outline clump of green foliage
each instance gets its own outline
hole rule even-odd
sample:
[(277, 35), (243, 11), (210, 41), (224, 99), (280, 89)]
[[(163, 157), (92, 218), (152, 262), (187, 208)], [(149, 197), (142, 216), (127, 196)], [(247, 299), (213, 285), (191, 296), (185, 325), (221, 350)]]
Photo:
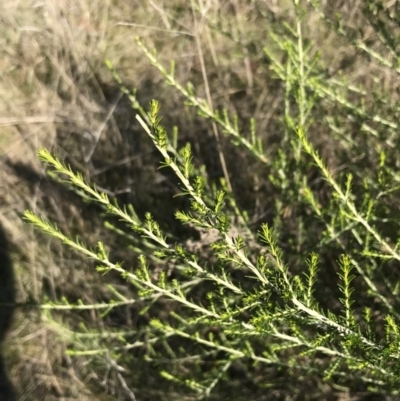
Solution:
[[(215, 126), (215, 141), (224, 177), (215, 183), (209, 179), (205, 167), (195, 165), (190, 142), (178, 147), (178, 131), (168, 132), (162, 123), (159, 103), (154, 99), (147, 110), (139, 104), (135, 91), (128, 90), (110, 61), (106, 64), (137, 112), (137, 120), (163, 158), (159, 168), (170, 169), (180, 184), (180, 195), (188, 199), (188, 209), (174, 211), (177, 222), (190, 227), (200, 238), (197, 242), (208, 249), (206, 253), (192, 245), (196, 240), (178, 239), (165, 231), (149, 212), (141, 219), (133, 205), (119, 205), (46, 150), (41, 148), (38, 153), (55, 178), (63, 180), (87, 200), (98, 204), (132, 230), (135, 250), (139, 255), (136, 262), (113, 262), (102, 241), (94, 249), (61, 233), (56, 226), (27, 210), (24, 217), (40, 229), (96, 262), (98, 273), (118, 272), (132, 287), (133, 299), (127, 299), (114, 288), (115, 299), (102, 306), (107, 313), (120, 306), (138, 302), (149, 322), (136, 330), (110, 332), (96, 344), (96, 331), (89, 337), (76, 333), (80, 340), (71, 344), (71, 354), (90, 355), (109, 353), (118, 364), (134, 372), (127, 353), (141, 348), (140, 363), (155, 363), (160, 376), (170, 384), (170, 393), (194, 394), (195, 399), (248, 399), (256, 394), (264, 394), (266, 400), (277, 389), (284, 390), (288, 380), (298, 389), (291, 392), (293, 398), (310, 390), (309, 383), (326, 383), (339, 390), (376, 392), (382, 395), (398, 395), (400, 386), (400, 352), (399, 275), (400, 249), (397, 196), (399, 185), (397, 141), (399, 109), (395, 99), (377, 87), (376, 92), (365, 90), (362, 84), (349, 83), (344, 75), (330, 72), (315, 44), (306, 38), (307, 17), (312, 9), (317, 10), (331, 33), (349, 40), (352, 46), (392, 74), (398, 74), (400, 54), (388, 26), (399, 32), (400, 20), (381, 0), (366, 1), (362, 10), (375, 36), (368, 42), (361, 33), (348, 30), (341, 18), (313, 1), (293, 0), (293, 17), (277, 32), (270, 30), (268, 44), (263, 49), (265, 67), (273, 71), (275, 80), (283, 87), (279, 133), (271, 140), (258, 130), (255, 118), (243, 123), (226, 109), (213, 107), (209, 99), (200, 97), (193, 86), (180, 84), (174, 76), (174, 64), (167, 70), (139, 38), (136, 42), (167, 83), (182, 95), (186, 105)], [(233, 177), (220, 146), (220, 131), (239, 149), (249, 154), (249, 166), (256, 175), (266, 177), (274, 191), (268, 199), (273, 217), (254, 229), (248, 211), (240, 207)], [(223, 33), (224, 27), (210, 20), (209, 25)], [(83, 309), (65, 300), (66, 307)], [(130, 388), (130, 398), (134, 399), (135, 388)]]

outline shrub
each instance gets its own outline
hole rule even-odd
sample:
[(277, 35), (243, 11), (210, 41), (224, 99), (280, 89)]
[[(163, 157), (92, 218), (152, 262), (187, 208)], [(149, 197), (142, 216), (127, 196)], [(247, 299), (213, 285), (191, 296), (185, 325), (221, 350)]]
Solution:
[[(200, 117), (211, 124), (213, 134), (209, 139), (215, 146), (221, 173), (221, 180), (211, 180), (205, 167), (195, 163), (196, 157), (189, 142), (180, 147), (177, 130), (168, 131), (161, 122), (160, 105), (154, 99), (147, 110), (140, 104), (135, 91), (129, 90), (110, 61), (106, 64), (137, 113), (137, 120), (161, 155), (161, 167), (172, 171), (179, 187), (178, 195), (187, 198), (187, 209), (174, 211), (176, 222), (189, 226), (192, 238), (182, 238), (171, 233), (148, 212), (141, 219), (133, 205), (120, 205), (45, 149), (38, 150), (39, 158), (48, 165), (53, 177), (66, 182), (86, 200), (97, 204), (132, 230), (132, 244), (138, 257), (136, 262), (113, 262), (105, 245), (100, 240), (95, 249), (65, 235), (53, 224), (29, 211), (24, 217), (39, 228), (95, 262), (99, 273), (117, 272), (132, 288), (132, 299), (127, 299), (113, 286), (115, 298), (103, 305), (106, 314), (123, 305), (138, 304), (145, 321), (125, 333), (108, 328), (106, 336), (87, 326), (81, 329), (91, 334), (76, 333), (70, 349), (72, 354), (101, 355), (108, 353), (117, 366), (131, 373), (117, 376), (133, 400), (135, 389), (130, 377), (147, 362), (156, 366), (166, 390), (165, 399), (192, 395), (197, 399), (273, 399), (289, 394), (294, 398), (322, 399), (324, 383), (336, 389), (396, 396), (399, 392), (399, 362), (398, 264), (400, 260), (397, 204), (398, 176), (397, 171), (398, 112), (397, 97), (389, 87), (386, 91), (370, 76), (367, 82), (350, 82), (347, 76), (330, 69), (326, 62), (334, 53), (324, 55), (323, 43), (309, 38), (312, 9), (316, 10), (326, 23), (326, 34), (348, 41), (350, 50), (362, 53), (380, 71), (397, 76), (399, 55), (395, 38), (400, 24), (395, 12), (378, 0), (364, 2), (361, 17), (368, 23), (357, 31), (339, 15), (313, 1), (293, 0), (293, 16), (281, 24), (272, 24), (265, 43), (242, 43), (248, 54), (264, 45), (260, 66), (272, 72), (281, 94), (280, 106), (276, 108), (276, 133), (259, 131), (257, 117), (245, 122), (226, 108), (213, 106), (210, 87), (204, 69), (205, 95), (203, 99), (192, 84), (180, 85), (174, 74), (174, 62), (168, 70), (139, 38), (137, 43), (168, 84), (181, 94), (187, 107), (195, 109)], [(254, 227), (237, 177), (244, 171), (265, 187), (251, 199), (268, 204), (267, 218)], [(233, 41), (238, 40), (224, 28), (222, 19), (208, 22), (210, 26)], [(231, 155), (227, 155), (220, 132), (232, 141)], [(257, 7), (255, 12), (267, 20), (267, 12)], [(64, 300), (71, 309), (81, 307)], [(235, 166), (237, 154), (244, 163)]]

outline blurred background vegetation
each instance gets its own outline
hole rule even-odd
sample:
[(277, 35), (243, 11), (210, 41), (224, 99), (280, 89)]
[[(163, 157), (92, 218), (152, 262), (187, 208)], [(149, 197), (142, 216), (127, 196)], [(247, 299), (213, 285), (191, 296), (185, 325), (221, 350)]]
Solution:
[[(82, 237), (93, 246), (100, 239), (108, 245), (113, 260), (135, 261), (135, 244), (129, 233), (104, 229), (103, 211), (95, 205), (83, 202), (79, 195), (47, 177), (35, 154), (38, 148), (47, 147), (122, 205), (133, 204), (140, 217), (149, 210), (176, 242), (202, 244), (195, 231), (176, 223), (174, 211), (188, 206), (187, 198), (173, 196), (180, 192), (176, 178), (167, 169), (156, 170), (161, 158), (135, 119), (136, 112), (103, 61), (109, 58), (127, 87), (136, 89), (138, 102), (145, 108), (153, 97), (160, 101), (164, 124), (170, 132), (177, 126), (179, 145), (191, 142), (196, 166), (205, 166), (210, 182), (218, 183), (226, 174), (219, 155), (223, 154), (238, 207), (248, 213), (251, 228), (256, 231), (262, 221), (279, 228), (282, 249), (294, 270), (317, 245), (322, 229), (318, 223), (311, 223), (307, 211), (290, 188), (291, 179), (298, 180), (295, 169), (299, 166), (296, 156), (274, 160), (285, 136), (285, 84), (268, 55), (281, 53), (275, 34), (284, 41), (295, 13), (291, 0), (246, 1), (236, 0), (132, 0), (3, 0), (0, 5), (0, 221), (12, 240), (19, 302), (47, 304), (50, 308), (20, 307), (7, 343), (8, 368), (22, 400), (116, 400), (133, 399), (124, 383), (134, 392), (137, 400), (193, 400), (193, 395), (157, 374), (161, 361), (143, 362), (141, 351), (124, 354), (127, 371), (117, 368), (109, 354), (75, 356), (65, 352), (76, 339), (72, 333), (84, 326), (92, 349), (102, 348), (101, 338), (90, 336), (91, 330), (107, 333), (109, 328), (127, 331), (147, 326), (146, 314), (138, 315), (143, 305), (127, 304), (104, 317), (102, 309), (74, 310), (50, 309), (51, 304), (61, 304), (66, 297), (71, 303), (100, 304), (114, 298), (110, 283), (129, 300), (133, 290), (115, 275), (99, 276), (92, 263), (38, 232), (20, 219), (27, 208), (55, 222), (64, 233)], [(334, 94), (319, 94), (310, 139), (333, 171), (353, 171), (356, 189), (364, 178), (376, 176), (380, 151), (388, 148), (387, 157), (393, 171), (398, 168), (397, 137), (399, 83), (397, 49), (381, 39), (385, 32), (396, 41), (400, 34), (398, 1), (331, 1), (321, 1), (316, 11), (311, 2), (303, 1), (305, 42), (311, 44), (310, 54), (320, 53), (321, 61), (316, 68), (321, 82), (337, 80)], [(232, 386), (222, 386), (212, 400), (353, 400), (364, 395), (365, 388), (351, 390), (303, 377), (299, 384), (277, 369), (270, 369), (267, 377), (256, 368), (248, 373), (238, 364), (229, 373)], [(175, 60), (175, 78), (184, 85), (190, 81), (199, 96), (211, 99), (214, 109), (225, 107), (231, 115), (237, 115), (240, 132), (248, 133), (252, 117), (270, 163), (263, 163), (220, 132), (217, 141), (213, 125), (187, 106), (178, 91), (166, 85), (161, 74), (152, 66), (134, 39), (138, 36), (149, 49), (156, 48), (159, 61), (165, 66)], [(321, 293), (337, 292), (337, 288), (326, 284), (332, 280), (331, 267), (336, 273), (340, 246), (324, 249)], [(315, 169), (310, 168), (306, 175), (324, 205), (331, 195)], [(378, 54), (382, 49), (389, 53), (386, 63), (363, 49), (362, 43)], [(390, 214), (397, 208), (394, 197), (381, 206)], [(374, 115), (393, 123), (385, 125)], [(344, 242), (353, 247), (349, 237)]]

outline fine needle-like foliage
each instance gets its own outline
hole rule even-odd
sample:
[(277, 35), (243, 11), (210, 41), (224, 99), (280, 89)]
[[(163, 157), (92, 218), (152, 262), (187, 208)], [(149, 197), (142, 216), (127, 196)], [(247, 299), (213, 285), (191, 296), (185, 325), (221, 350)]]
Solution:
[[(180, 84), (174, 74), (174, 63), (169, 71), (138, 37), (137, 44), (169, 85), (183, 97), (186, 105), (211, 124), (250, 158), (256, 174), (267, 178), (276, 191), (272, 201), (274, 218), (251, 227), (246, 210), (240, 210), (237, 193), (228, 185), (229, 177), (213, 183), (200, 165), (196, 165), (191, 143), (178, 147), (177, 134), (166, 129), (168, 119), (158, 101), (152, 100), (147, 111), (125, 84), (109, 60), (107, 66), (137, 112), (136, 119), (161, 156), (160, 169), (169, 169), (178, 181), (180, 195), (187, 199), (188, 209), (172, 211), (178, 224), (187, 225), (202, 238), (209, 235), (207, 255), (196, 251), (184, 240), (178, 240), (147, 212), (141, 219), (132, 205), (121, 206), (45, 149), (38, 150), (39, 158), (46, 164), (53, 177), (66, 183), (87, 201), (93, 202), (134, 232), (137, 259), (114, 262), (102, 241), (93, 249), (82, 240), (69, 238), (53, 224), (29, 211), (25, 212), (25, 219), (47, 234), (60, 240), (85, 257), (94, 260), (100, 274), (116, 272), (132, 287), (132, 299), (126, 299), (114, 288), (115, 299), (90, 308), (104, 308), (106, 314), (115, 307), (139, 303), (149, 320), (145, 328), (123, 332), (109, 332), (101, 344), (78, 333), (79, 341), (70, 343), (72, 355), (98, 355), (109, 352), (126, 369), (132, 369), (126, 354), (134, 349), (143, 349), (139, 363), (157, 362), (158, 375), (175, 389), (186, 389), (196, 399), (220, 399), (219, 389), (239, 389), (241, 381), (253, 380), (253, 385), (266, 391), (284, 378), (301, 387), (310, 380), (343, 389), (371, 391), (393, 396), (400, 394), (400, 338), (398, 290), (398, 276), (386, 273), (388, 269), (398, 269), (400, 259), (398, 221), (391, 214), (392, 196), (399, 188), (399, 177), (393, 166), (398, 135), (398, 107), (388, 98), (378, 99), (371, 108), (363, 102), (366, 92), (362, 87), (348, 84), (345, 78), (327, 74), (321, 53), (305, 36), (307, 5), (317, 10), (328, 28), (341, 37), (347, 37), (346, 28), (337, 15), (333, 17), (315, 1), (302, 2), (293, 0), (293, 19), (278, 30), (269, 29), (268, 41), (262, 49), (268, 69), (282, 86), (281, 130), (277, 145), (268, 149), (254, 119), (242, 123), (226, 109), (213, 107), (206, 98), (201, 98), (191, 84)], [(369, 46), (361, 37), (352, 32), (349, 43), (387, 68), (398, 73), (399, 52), (381, 20), (376, 18), (370, 23), (381, 43)], [(329, 166), (336, 161), (320, 144), (317, 131), (325, 132), (331, 144), (351, 158), (357, 157), (359, 134), (368, 148), (368, 162), (338, 171)], [(386, 11), (382, 1), (366, 1), (364, 8), (366, 18), (379, 14), (399, 27), (399, 19)], [(209, 20), (208, 25), (226, 37), (233, 36), (216, 22)], [(46, 309), (90, 307), (68, 303), (61, 305), (45, 305)], [(358, 135), (348, 133), (349, 125), (358, 123)], [(337, 110), (337, 114), (324, 114), (327, 109)], [(203, 13), (200, 2), (193, 10)]]

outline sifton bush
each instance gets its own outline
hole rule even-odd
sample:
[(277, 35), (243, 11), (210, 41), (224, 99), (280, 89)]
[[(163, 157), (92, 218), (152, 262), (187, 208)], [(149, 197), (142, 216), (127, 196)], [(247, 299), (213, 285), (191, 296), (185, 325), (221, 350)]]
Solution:
[[(398, 396), (400, 385), (399, 265), (400, 255), (398, 191), (400, 178), (398, 173), (399, 109), (397, 96), (392, 87), (384, 88), (370, 76), (367, 82), (350, 82), (346, 76), (328, 66), (323, 42), (309, 40), (311, 9), (316, 10), (325, 22), (326, 36), (333, 35), (339, 40), (348, 41), (349, 49), (398, 79), (400, 60), (398, 44), (400, 21), (395, 10), (379, 0), (365, 1), (360, 9), (364, 24), (357, 30), (342, 16), (314, 1), (293, 0), (293, 18), (271, 26), (265, 43), (243, 43), (250, 54), (264, 48), (259, 67), (271, 71), (281, 90), (280, 107), (276, 107), (276, 132), (259, 131), (256, 115), (246, 123), (222, 107), (213, 107), (212, 94), (204, 66), (205, 98), (200, 97), (192, 84), (180, 84), (174, 74), (174, 62), (168, 70), (138, 38), (137, 43), (168, 84), (183, 96), (185, 104), (211, 125), (213, 134), (210, 138), (224, 178), (212, 181), (204, 166), (196, 165), (191, 143), (180, 146), (178, 131), (168, 132), (161, 123), (160, 104), (153, 99), (147, 111), (141, 106), (134, 91), (130, 91), (109, 61), (105, 62), (137, 113), (137, 120), (163, 158), (159, 167), (170, 169), (178, 181), (180, 194), (189, 200), (187, 210), (171, 210), (178, 223), (190, 226), (194, 237), (182, 239), (162, 229), (162, 224), (153, 218), (150, 210), (140, 219), (133, 205), (120, 205), (43, 148), (38, 151), (40, 159), (47, 164), (52, 176), (66, 182), (87, 200), (98, 204), (132, 230), (132, 246), (139, 255), (136, 261), (114, 262), (109, 256), (107, 245), (99, 241), (95, 250), (63, 234), (57, 227), (27, 210), (24, 217), (40, 229), (96, 262), (98, 273), (116, 272), (132, 286), (132, 299), (128, 300), (114, 288), (115, 300), (108, 303), (107, 313), (122, 305), (137, 303), (144, 318), (138, 326), (126, 332), (108, 330), (106, 336), (94, 330), (89, 338), (78, 332), (70, 353), (92, 355), (108, 353), (124, 374), (118, 373), (128, 397), (133, 400), (138, 386), (132, 378), (149, 363), (159, 371), (159, 386), (164, 388), (164, 399), (266, 399), (325, 399), (327, 386), (335, 390), (382, 397)], [(268, 203), (268, 217), (255, 226), (246, 207), (238, 178), (243, 171), (250, 172), (266, 189), (257, 199)], [(235, 41), (220, 18), (217, 22), (209, 20), (209, 26)], [(232, 141), (231, 156), (222, 145), (221, 132)], [(240, 165), (235, 164), (235, 153), (242, 155)], [(267, 14), (255, 6), (255, 11), (267, 18)], [(206, 11), (199, 7), (198, 12), (205, 17)], [(71, 308), (79, 307), (65, 300)]]

